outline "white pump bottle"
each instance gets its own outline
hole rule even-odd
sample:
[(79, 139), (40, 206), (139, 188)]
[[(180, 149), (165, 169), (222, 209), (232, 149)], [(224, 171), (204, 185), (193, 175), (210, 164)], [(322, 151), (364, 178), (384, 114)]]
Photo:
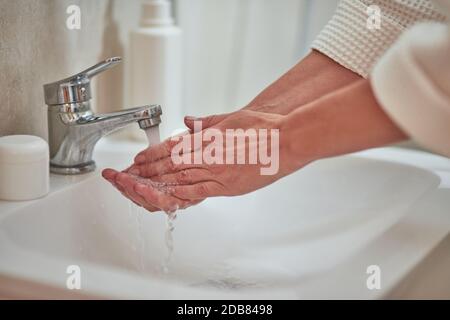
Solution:
[[(162, 121), (160, 127), (160, 133), (163, 138), (167, 138), (175, 130), (183, 126), (183, 114), (181, 105), (182, 85), (182, 56), (181, 29), (175, 25), (171, 9), (171, 3), (167, 0), (146, 0), (142, 2), (140, 25), (138, 29), (131, 32), (130, 37), (130, 49), (129, 54), (130, 72), (129, 93), (130, 105), (161, 104), (163, 112)], [(140, 129), (132, 132), (133, 137), (140, 140), (146, 138)]]

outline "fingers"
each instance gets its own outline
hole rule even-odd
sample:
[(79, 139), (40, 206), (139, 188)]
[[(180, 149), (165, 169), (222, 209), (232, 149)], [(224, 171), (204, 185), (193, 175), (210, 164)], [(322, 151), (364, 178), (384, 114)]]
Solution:
[(102, 176), (107, 180), (111, 182), (114, 181), (118, 173), (117, 171), (113, 169), (107, 168), (102, 171)]
[(190, 202), (185, 200), (179, 199), (169, 194), (169, 189), (167, 186), (137, 177), (124, 173), (118, 173), (116, 180), (124, 189), (127, 195), (149, 210), (154, 211), (162, 210), (167, 212), (171, 212), (179, 209), (183, 209), (189, 206)]
[(120, 172), (112, 169), (106, 169), (102, 171), (102, 176), (112, 184), (116, 189), (120, 191), (123, 196), (129, 199), (137, 205), (146, 209), (151, 212), (161, 211), (157, 207), (147, 204), (140, 196), (135, 193), (132, 193), (126, 190), (126, 181), (117, 181), (117, 178), (120, 177)]
[(170, 138), (157, 145), (152, 146), (144, 150), (137, 154), (134, 160), (134, 164), (142, 164), (147, 162), (151, 162), (171, 156), (171, 151), (173, 147), (178, 141)]
[(202, 132), (198, 132), (193, 134), (187, 133), (183, 135), (174, 136), (166, 140), (160, 144), (150, 147), (142, 151), (136, 156), (134, 160), (134, 164), (141, 165), (147, 163), (156, 162), (156, 161), (169, 158), (175, 155), (180, 157), (184, 154), (189, 154), (202, 149), (204, 143), (202, 136)]
[[(187, 163), (174, 164), (172, 157), (169, 157), (162, 159), (157, 160), (153, 162), (149, 162), (141, 164), (134, 164), (127, 172), (131, 174), (147, 178), (153, 178), (161, 175), (175, 173), (184, 170), (197, 168), (201, 168), (203, 166), (200, 164), (194, 164), (192, 160), (193, 156), (197, 155), (195, 154), (189, 154), (191, 161), (186, 161)], [(198, 154), (201, 156), (201, 153)]]
[[(155, 146), (152, 146), (144, 150), (137, 155), (134, 160), (135, 164), (142, 164), (142, 163), (155, 161), (159, 159), (165, 158), (170, 156), (172, 149), (180, 140), (173, 137), (165, 140), (165, 141)], [(194, 131), (195, 127), (194, 123), (198, 121), (201, 123), (200, 130), (211, 127), (217, 124), (229, 116), (229, 114), (223, 114), (219, 115), (213, 115), (206, 117), (201, 118), (189, 117), (190, 116), (185, 117), (184, 121), (186, 125), (190, 130)], [(179, 135), (178, 138), (179, 138), (183, 135)], [(189, 150), (190, 153), (193, 149)]]
[(124, 196), (128, 198), (128, 196), (125, 191), (123, 187), (116, 182), (116, 178), (119, 172), (113, 169), (106, 169), (102, 171), (102, 176), (108, 181)]
[(134, 189), (139, 195), (143, 197), (146, 202), (154, 205), (166, 212), (173, 212), (179, 209), (183, 209), (189, 206), (190, 202), (186, 200), (179, 199), (159, 190), (148, 185), (143, 184), (139, 183), (135, 183)]
[[(155, 146), (152, 146), (144, 150), (137, 155), (134, 160), (135, 164), (142, 164), (146, 162), (152, 162), (164, 158), (171, 156), (172, 148), (180, 141), (174, 137), (165, 140), (165, 141)], [(188, 116), (184, 119), (185, 124), (194, 134), (191, 138), (195, 138), (195, 133), (202, 134), (199, 132), (194, 132), (196, 122), (200, 122), (201, 126), (198, 128), (201, 130), (212, 127), (227, 118), (231, 114), (222, 114), (218, 115), (213, 115), (201, 118), (192, 117)], [(190, 150), (184, 150), (184, 152), (192, 152), (194, 148)]]
[(136, 182), (133, 177), (125, 173), (118, 173), (116, 177), (116, 181), (128, 198), (138, 205), (143, 207), (151, 212), (161, 211), (159, 210), (161, 209), (148, 202), (135, 191), (135, 186)]
[(204, 198), (198, 198), (191, 200), (178, 198), (172, 194), (172, 190), (168, 187), (162, 184), (159, 186), (157, 181), (152, 187), (151, 182), (144, 182), (143, 178), (136, 177), (124, 172), (118, 172), (112, 169), (105, 169), (102, 173), (103, 177), (115, 186), (124, 196), (128, 198), (136, 204), (143, 207), (149, 211), (154, 212), (162, 210), (166, 212), (171, 212), (179, 209), (183, 209), (196, 204), (204, 200)]
[(214, 177), (210, 171), (204, 168), (193, 168), (191, 169), (187, 169), (172, 173), (165, 174), (152, 177), (152, 180), (163, 183), (182, 185), (187, 185), (214, 180)]
[(208, 128), (213, 126), (217, 124), (230, 115), (228, 114), (222, 114), (218, 115), (213, 115), (205, 117), (198, 117), (200, 118), (195, 117), (187, 116), (184, 118), (184, 122), (187, 127), (193, 131), (194, 131), (194, 123), (196, 122), (200, 122), (201, 126), (200, 130)]
[(203, 182), (191, 185), (187, 185), (173, 186), (170, 193), (178, 198), (189, 200), (196, 200), (203, 199), (208, 197), (226, 195), (225, 192), (224, 187), (220, 184), (216, 182), (212, 181), (206, 181), (208, 182)]

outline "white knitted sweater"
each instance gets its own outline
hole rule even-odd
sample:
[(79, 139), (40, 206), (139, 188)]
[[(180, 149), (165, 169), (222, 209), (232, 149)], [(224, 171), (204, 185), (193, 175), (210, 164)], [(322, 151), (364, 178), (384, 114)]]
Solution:
[[(448, 24), (450, 17), (450, 0), (342, 0), (334, 16), (311, 46), (342, 65), (364, 77), (370, 77), (372, 88), (379, 103), (385, 111), (407, 134), (425, 147), (450, 157), (450, 28)], [(367, 9), (371, 4), (380, 8), (380, 28), (368, 28), (369, 13)]]
[[(341, 0), (334, 15), (312, 44), (312, 48), (325, 54), (340, 64), (366, 78), (377, 61), (398, 38), (402, 33), (416, 23), (426, 21), (445, 21), (445, 16), (428, 0)], [(367, 29), (367, 23), (369, 18), (368, 7), (373, 5), (379, 6), (381, 15), (381, 24), (379, 29)]]

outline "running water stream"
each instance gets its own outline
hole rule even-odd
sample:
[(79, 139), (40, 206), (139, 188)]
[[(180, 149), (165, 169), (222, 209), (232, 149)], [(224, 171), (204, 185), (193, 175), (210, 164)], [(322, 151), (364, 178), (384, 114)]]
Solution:
[[(166, 251), (166, 256), (163, 261), (162, 266), (162, 271), (165, 275), (169, 273), (169, 267), (172, 257), (174, 249), (173, 238), (174, 225), (174, 221), (176, 218), (176, 207), (173, 211), (167, 212), (166, 221), (165, 239)], [(147, 136), (149, 147), (160, 143), (160, 134), (158, 126), (154, 126), (144, 130)], [(168, 184), (154, 182), (150, 180), (145, 180), (140, 178), (141, 182), (150, 186), (162, 192), (167, 192)]]
[(169, 272), (169, 268), (173, 253), (174, 249), (173, 241), (174, 221), (176, 217), (176, 215), (175, 211), (171, 212), (167, 212), (166, 224), (165, 239), (165, 243), (167, 251), (166, 256), (163, 262), (162, 266), (162, 270), (164, 274), (168, 274)]
[(160, 143), (160, 133), (159, 128), (158, 126), (155, 126), (145, 129), (145, 131), (148, 141), (149, 146), (152, 146)]

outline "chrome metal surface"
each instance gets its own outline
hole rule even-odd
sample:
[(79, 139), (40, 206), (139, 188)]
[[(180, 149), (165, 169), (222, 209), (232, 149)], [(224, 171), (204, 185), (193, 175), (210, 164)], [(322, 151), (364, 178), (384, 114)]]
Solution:
[(106, 114), (94, 114), (90, 107), (90, 78), (120, 62), (121, 58), (110, 58), (83, 71), (72, 77), (49, 84), (44, 85), (45, 100), (48, 105), (48, 130), (50, 153), (50, 171), (59, 174), (77, 174), (89, 172), (95, 170), (95, 163), (92, 159), (93, 151), (96, 143), (100, 138), (129, 124), (137, 122), (143, 130), (160, 124), (162, 112), (160, 105), (146, 105)]
[(44, 85), (44, 91), (45, 103), (48, 105), (57, 105), (71, 103), (78, 103), (90, 100), (91, 96), (90, 81), (92, 77), (104, 71), (105, 71), (121, 62), (121, 57), (114, 57), (105, 60), (77, 74), (55, 82)]

